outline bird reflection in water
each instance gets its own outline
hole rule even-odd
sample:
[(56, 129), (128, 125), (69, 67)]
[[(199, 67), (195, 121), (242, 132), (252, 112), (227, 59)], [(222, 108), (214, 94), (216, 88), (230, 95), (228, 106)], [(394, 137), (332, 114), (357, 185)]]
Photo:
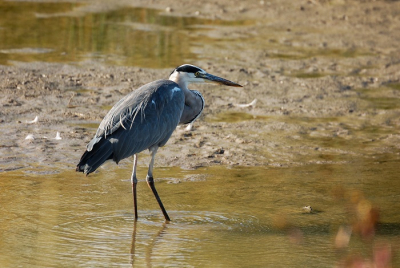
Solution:
[[(152, 239), (149, 239), (150, 243), (146, 248), (146, 254), (145, 259), (147, 268), (148, 267), (152, 267), (151, 259), (152, 259), (153, 250), (156, 245), (157, 241), (159, 241), (165, 235), (167, 228), (167, 224), (169, 223), (164, 222), (158, 232), (156, 232)], [(131, 248), (130, 250), (131, 262), (132, 267), (135, 267), (135, 262), (136, 254), (135, 256), (136, 245), (137, 225), (137, 221), (134, 221), (133, 231), (132, 236)]]

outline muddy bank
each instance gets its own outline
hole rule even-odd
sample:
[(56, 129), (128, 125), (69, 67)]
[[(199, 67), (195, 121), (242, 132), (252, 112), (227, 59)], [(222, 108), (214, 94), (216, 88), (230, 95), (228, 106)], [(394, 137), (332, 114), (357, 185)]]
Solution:
[[(198, 16), (213, 19), (240, 20), (253, 20), (252, 24), (238, 27), (216, 27), (206, 33), (198, 32), (192, 34), (217, 37), (224, 42), (224, 49), (211, 44), (196, 49), (201, 57), (190, 63), (197, 65), (211, 73), (245, 85), (243, 89), (218, 87), (210, 85), (198, 87), (206, 101), (206, 107), (201, 118), (195, 124), (193, 131), (187, 132), (182, 128), (178, 129), (165, 147), (159, 150), (156, 166), (179, 166), (185, 168), (213, 165), (276, 166), (302, 165), (312, 163), (349, 163), (372, 158), (378, 161), (399, 158), (400, 131), (400, 52), (398, 47), (400, 36), (396, 34), (400, 29), (400, 2), (391, 1), (359, 2), (347, 1), (258, 1), (251, 3), (233, 5), (231, 1), (221, 1), (214, 3), (185, 2), (181, 5), (152, 3), (147, 5), (143, 0), (120, 4), (161, 8), (171, 16)], [(73, 169), (104, 115), (125, 94), (150, 81), (167, 77), (173, 68), (157, 69), (104, 65), (96, 61), (71, 63), (9, 62), (9, 66), (0, 66), (0, 113), (1, 129), (0, 148), (1, 158), (0, 171), (24, 168), (47, 172), (59, 169)], [(78, 8), (78, 12), (94, 12), (98, 9), (115, 8), (98, 1), (91, 1)], [(249, 103), (257, 98), (255, 106), (241, 108), (238, 104)], [(139, 164), (147, 165), (148, 154), (139, 157)], [(36, 115), (39, 119), (37, 123), (28, 124)], [(120, 165), (131, 166), (131, 161), (125, 160)], [(63, 140), (53, 139), (59, 131)], [(25, 140), (28, 134), (33, 134), (34, 140)], [(239, 37), (234, 43), (228, 40), (233, 36)]]

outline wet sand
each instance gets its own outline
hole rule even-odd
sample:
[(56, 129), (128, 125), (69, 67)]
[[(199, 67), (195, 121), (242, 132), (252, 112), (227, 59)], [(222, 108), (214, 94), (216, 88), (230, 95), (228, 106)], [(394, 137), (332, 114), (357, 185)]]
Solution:
[[(249, 25), (234, 27), (222, 27), (206, 33), (215, 37), (225, 38), (234, 37), (246, 42), (231, 43), (228, 51), (211, 46), (200, 49), (208, 55), (191, 63), (197, 65), (211, 73), (242, 84), (244, 89), (230, 88), (210, 85), (193, 88), (201, 91), (206, 101), (206, 107), (201, 118), (195, 123), (193, 131), (187, 132), (183, 127), (177, 130), (165, 147), (159, 150), (155, 166), (177, 166), (187, 169), (214, 165), (239, 166), (286, 166), (316, 163), (350, 163), (357, 160), (384, 157), (399, 159), (400, 130), (400, 53), (398, 44), (400, 40), (400, 2), (390, 1), (361, 2), (355, 1), (275, 1), (235, 2), (222, 0), (217, 3), (189, 1), (177, 4), (172, 1), (149, 4), (145, 1), (121, 1), (120, 6), (139, 6), (162, 9), (170, 16), (195, 16), (213, 19), (254, 21)], [(3, 129), (0, 141), (1, 171), (25, 168), (46, 172), (55, 172), (59, 169), (73, 169), (104, 115), (119, 99), (132, 90), (152, 80), (167, 78), (173, 68), (157, 69), (103, 65), (97, 62), (86, 61), (77, 63), (10, 62), (8, 66), (0, 66), (0, 121)], [(114, 8), (101, 1), (88, 1), (89, 4), (74, 11), (78, 13)], [(148, 154), (139, 157), (139, 165), (148, 165)], [(256, 99), (255, 107), (239, 107)], [(124, 160), (119, 164), (131, 167), (131, 161)], [(38, 115), (38, 123), (28, 124), (34, 117)], [(59, 131), (63, 140), (53, 139)], [(34, 136), (33, 140), (24, 139), (29, 134)], [(198, 37), (205, 33), (194, 33)]]

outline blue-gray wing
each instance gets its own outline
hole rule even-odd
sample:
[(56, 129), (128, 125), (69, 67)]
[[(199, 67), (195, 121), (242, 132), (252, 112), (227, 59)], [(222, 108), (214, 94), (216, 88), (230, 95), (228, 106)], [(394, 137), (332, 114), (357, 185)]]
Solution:
[(127, 95), (114, 105), (101, 122), (95, 136), (87, 146), (87, 151), (91, 151), (95, 145), (103, 139), (107, 139), (113, 147), (113, 159), (117, 162), (136, 153), (138, 153), (153, 146), (163, 146), (168, 140), (179, 123), (184, 107), (184, 94), (175, 82), (168, 80), (158, 80), (145, 85)]

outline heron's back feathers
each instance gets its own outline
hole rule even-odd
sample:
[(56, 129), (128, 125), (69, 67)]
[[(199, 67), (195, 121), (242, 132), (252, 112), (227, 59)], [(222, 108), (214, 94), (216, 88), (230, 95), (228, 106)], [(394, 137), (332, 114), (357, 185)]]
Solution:
[(184, 109), (185, 97), (183, 92), (175, 82), (168, 80), (158, 80), (145, 85), (127, 95), (123, 98), (109, 111), (100, 124), (95, 136), (87, 145), (87, 149), (77, 166), (76, 170), (88, 174), (94, 171), (108, 159), (112, 159), (117, 163), (121, 160), (151, 147), (156, 146), (160, 147), (164, 145), (172, 134), (179, 122)]

